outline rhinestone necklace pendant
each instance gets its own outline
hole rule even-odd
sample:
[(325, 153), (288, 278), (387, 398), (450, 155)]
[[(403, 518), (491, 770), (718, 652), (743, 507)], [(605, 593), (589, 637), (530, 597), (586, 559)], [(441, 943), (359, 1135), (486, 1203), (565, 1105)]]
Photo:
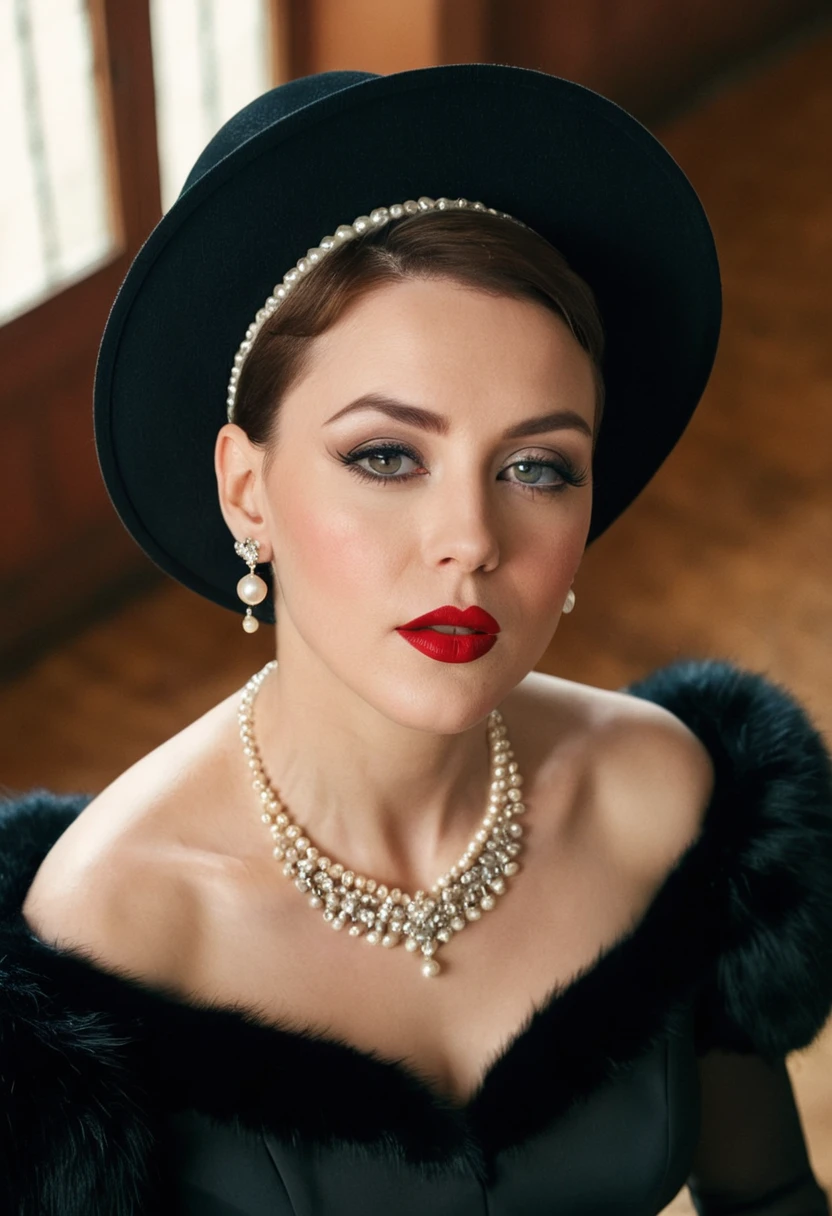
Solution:
[(428, 891), (418, 890), (413, 896), (354, 872), (320, 854), (300, 825), (294, 821), (266, 776), (253, 734), (253, 704), (259, 688), (278, 662), (273, 659), (248, 681), (237, 713), (243, 749), (252, 777), (252, 786), (262, 806), (261, 817), (272, 835), (272, 855), (313, 908), (323, 909), (323, 918), (337, 931), (347, 929), (348, 936), (364, 938), (368, 944), (392, 948), (403, 942), (406, 951), (422, 955), (421, 973), (429, 979), (442, 971), (435, 955), (452, 937), (496, 907), (497, 899), (507, 891), (506, 879), (518, 874), (523, 827), (514, 817), (525, 812), (521, 789), (523, 783), (500, 712), (494, 709), (488, 717), (488, 736), (491, 759), (491, 777), (486, 815), (460, 858)]

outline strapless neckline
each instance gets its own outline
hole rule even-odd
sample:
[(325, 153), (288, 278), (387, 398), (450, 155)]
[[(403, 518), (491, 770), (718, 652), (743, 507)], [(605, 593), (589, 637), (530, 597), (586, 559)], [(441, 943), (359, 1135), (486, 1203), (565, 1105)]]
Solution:
[[(637, 922), (568, 982), (555, 985), (491, 1060), (473, 1091), (461, 1102), (403, 1058), (392, 1059), (315, 1030), (291, 1028), (240, 1007), (190, 1001), (128, 975), (105, 969), (81, 951), (54, 948), (36, 938), (18, 910), (20, 925), (38, 959), (38, 969), (54, 972), (64, 996), (80, 1009), (96, 1010), (136, 1029), (134, 1048), (157, 1092), (175, 1091), (180, 1105), (184, 1094), (196, 1109), (220, 1116), (230, 1102), (245, 1124), (280, 1127), (289, 1116), (303, 1130), (360, 1143), (380, 1139), (397, 1144), (405, 1154), (428, 1159), (455, 1140), (496, 1151), (519, 1143), (567, 1110), (572, 1103), (636, 1061), (688, 1013), (694, 976), (702, 970), (692, 957), (705, 949), (705, 939), (691, 930), (706, 887), (716, 797), (705, 812), (700, 832), (676, 861)], [(67, 820), (75, 817), (89, 799), (68, 802)], [(218, 1059), (224, 1058), (224, 1084), (214, 1087)], [(50, 843), (30, 859), (32, 878)], [(286, 1085), (286, 1078), (301, 1076), (312, 1082)], [(348, 1096), (360, 1093), (360, 1103)]]

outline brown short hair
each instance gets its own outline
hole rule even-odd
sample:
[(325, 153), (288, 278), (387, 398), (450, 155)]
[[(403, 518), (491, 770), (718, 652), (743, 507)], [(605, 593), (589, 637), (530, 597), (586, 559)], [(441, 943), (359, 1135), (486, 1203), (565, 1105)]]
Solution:
[(305, 278), (301, 279), (261, 329), (243, 365), (237, 387), (234, 419), (254, 444), (275, 448), (278, 438), (280, 401), (304, 371), (312, 340), (334, 324), (350, 304), (376, 287), (413, 278), (443, 278), (496, 295), (533, 300), (546, 306), (563, 319), (591, 360), (596, 384), (596, 435), (603, 407), (604, 388), (601, 368), (604, 345), (603, 327), (593, 292), (552, 245), (532, 230), (486, 212), (449, 210), (402, 218), (333, 249)]

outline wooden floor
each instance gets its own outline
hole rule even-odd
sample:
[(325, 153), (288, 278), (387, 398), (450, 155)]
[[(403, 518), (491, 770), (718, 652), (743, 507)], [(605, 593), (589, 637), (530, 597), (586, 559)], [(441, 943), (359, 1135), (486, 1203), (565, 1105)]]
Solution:
[[(683, 655), (721, 655), (768, 674), (792, 688), (832, 737), (832, 307), (832, 179), (828, 145), (832, 126), (832, 35), (826, 34), (783, 55), (718, 92), (660, 133), (699, 191), (714, 225), (724, 270), (726, 326), (714, 376), (695, 421), (661, 473), (630, 511), (587, 555), (576, 585), (577, 601), (540, 668), (604, 687), (617, 687), (652, 668)], [(0, 782), (12, 791), (39, 784), (60, 791), (97, 790), (139, 757), (232, 691), (271, 656), (274, 642), (265, 629), (251, 638), (241, 632), (239, 618), (172, 584), (160, 586), (36, 662), (0, 689)], [(789, 1060), (816, 1170), (825, 1186), (832, 1188), (832, 1025), (810, 1051)], [(44, 594), (57, 595), (46, 561), (34, 563)], [(673, 1206), (673, 1213), (691, 1211), (683, 1194)]]

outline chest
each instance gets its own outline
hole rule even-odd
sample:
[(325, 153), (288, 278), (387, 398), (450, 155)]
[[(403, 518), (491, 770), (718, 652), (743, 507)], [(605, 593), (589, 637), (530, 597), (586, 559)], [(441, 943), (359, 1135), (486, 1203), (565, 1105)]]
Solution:
[(275, 865), (253, 878), (213, 878), (202, 890), (201, 934), (189, 967), (188, 995), (258, 1011), (269, 1022), (339, 1040), (389, 1060), (399, 1060), (424, 1077), (439, 1092), (462, 1104), (475, 1093), (491, 1065), (558, 989), (566, 986), (630, 928), (653, 894), (634, 883), (594, 833), (583, 832), (547, 837), (541, 824), (537, 851), (531, 829), (522, 867), (493, 908), (456, 935), (439, 951), (440, 974), (430, 979), (421, 974), (420, 955), (408, 953), (402, 945), (389, 949), (334, 931)]

